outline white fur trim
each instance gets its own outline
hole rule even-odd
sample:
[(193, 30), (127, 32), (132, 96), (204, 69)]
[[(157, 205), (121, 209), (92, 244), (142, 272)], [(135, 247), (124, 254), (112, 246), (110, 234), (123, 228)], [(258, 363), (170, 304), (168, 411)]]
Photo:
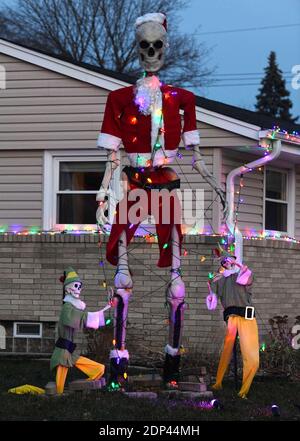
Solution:
[[(138, 79), (136, 83), (134, 103), (139, 107), (139, 112), (146, 116), (157, 110), (162, 110), (162, 105), (161, 84), (159, 78), (155, 75), (151, 75), (153, 76), (148, 76)], [(158, 108), (158, 103), (160, 105)]]
[(82, 301), (81, 300), (76, 298), (69, 294), (68, 294), (64, 297), (63, 301), (67, 303), (71, 303), (74, 307), (80, 310), (85, 310), (86, 306), (86, 304)]
[(237, 278), (236, 282), (241, 285), (247, 285), (248, 283), (248, 281), (252, 274), (251, 270), (248, 268), (246, 271), (241, 274), (239, 272), (239, 274)]
[[(159, 149), (154, 156), (153, 166), (167, 165), (172, 163), (176, 157), (178, 149), (170, 150)], [(131, 167), (147, 167), (147, 163), (151, 158), (151, 153), (129, 153), (128, 156), (130, 163)]]
[(160, 13), (148, 13), (144, 15), (137, 18), (135, 24), (135, 26), (136, 28), (144, 23), (151, 22), (156, 22), (161, 24), (162, 26), (167, 17), (164, 14)]
[(102, 310), (100, 311), (92, 312), (88, 312), (87, 321), (86, 326), (89, 328), (97, 329), (100, 327), (104, 326), (105, 324), (104, 314)]
[(121, 138), (116, 137), (116, 136), (105, 133), (100, 133), (98, 137), (97, 143), (97, 147), (100, 148), (104, 148), (110, 150), (118, 151), (120, 143), (121, 143)]
[[(164, 137), (163, 133), (164, 123), (162, 109), (162, 99), (161, 84), (159, 78), (154, 75), (139, 79), (136, 84), (135, 101), (137, 104), (140, 98), (145, 98), (147, 104), (145, 107), (141, 106), (139, 110), (142, 114), (146, 115), (151, 114), (151, 150), (155, 149), (155, 146), (157, 139), (161, 147), (153, 153), (153, 166), (167, 163), (169, 162), (164, 161)], [(141, 160), (135, 166), (143, 166), (147, 164), (141, 164)], [(162, 128), (162, 134), (158, 133)], [(149, 158), (150, 160), (151, 154), (147, 154)], [(144, 159), (144, 154), (140, 156)]]
[[(154, 156), (153, 166), (157, 166), (166, 165), (173, 163), (177, 155), (178, 149), (169, 150), (159, 149)], [(146, 162), (151, 159), (151, 153), (129, 153), (127, 154), (131, 167), (142, 167), (146, 168), (150, 165)]]
[(165, 353), (166, 353), (174, 357), (174, 356), (178, 355), (179, 348), (175, 348), (171, 347), (168, 343), (165, 348)]
[(199, 145), (200, 143), (200, 136), (198, 130), (194, 130), (186, 132), (185, 131), (182, 135), (182, 138), (185, 146), (194, 145)]
[[(155, 152), (154, 159), (155, 162), (155, 158), (161, 151), (161, 154), (163, 149), (164, 151), (164, 136), (163, 131), (158, 137), (159, 130), (164, 128), (164, 122), (162, 110), (162, 94), (160, 88), (157, 94), (157, 99), (154, 101), (151, 113), (151, 146), (153, 151), (157, 138), (158, 138), (161, 148)], [(160, 119), (157, 115), (158, 111), (162, 115)]]
[(115, 358), (124, 358), (129, 359), (129, 355), (128, 350), (119, 350), (115, 349), (110, 351), (110, 359)]

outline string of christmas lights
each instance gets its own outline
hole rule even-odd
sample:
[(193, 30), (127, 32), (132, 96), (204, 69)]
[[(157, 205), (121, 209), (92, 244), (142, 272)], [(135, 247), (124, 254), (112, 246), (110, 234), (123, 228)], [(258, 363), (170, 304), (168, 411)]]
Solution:
[(290, 133), (287, 131), (283, 129), (282, 129), (278, 126), (274, 125), (267, 135), (267, 137), (272, 138), (270, 139), (275, 139), (279, 136), (288, 141), (291, 141), (298, 144), (299, 143), (300, 145), (300, 134), (296, 131), (294, 131)]

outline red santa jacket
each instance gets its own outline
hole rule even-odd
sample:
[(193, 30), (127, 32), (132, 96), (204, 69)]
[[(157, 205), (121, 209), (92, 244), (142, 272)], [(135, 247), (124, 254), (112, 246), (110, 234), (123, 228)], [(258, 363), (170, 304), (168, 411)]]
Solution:
[[(122, 140), (126, 153), (150, 153), (152, 148), (151, 143), (151, 115), (143, 115), (134, 101), (134, 86), (130, 86), (110, 92), (107, 100), (103, 122), (97, 145), (100, 148), (105, 148), (117, 151)], [(168, 85), (161, 86), (162, 98), (162, 108), (164, 124), (164, 150), (173, 150), (177, 149), (180, 142), (181, 134), (185, 145), (196, 145), (200, 143), (199, 134), (196, 127), (195, 102), (195, 97), (192, 92), (179, 88)], [(184, 123), (182, 130), (181, 123), (180, 109), (184, 112)]]

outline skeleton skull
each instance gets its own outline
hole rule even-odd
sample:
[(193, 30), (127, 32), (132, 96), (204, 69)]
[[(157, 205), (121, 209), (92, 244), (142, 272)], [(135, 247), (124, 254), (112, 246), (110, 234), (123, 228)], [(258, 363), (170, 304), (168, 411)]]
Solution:
[(73, 281), (75, 282), (69, 283), (70, 284), (66, 285), (65, 290), (66, 293), (71, 295), (75, 298), (79, 298), (82, 288), (82, 283), (78, 281)]
[(236, 257), (234, 256), (230, 257), (225, 257), (221, 260), (221, 264), (223, 267), (224, 268), (228, 270), (232, 270), (236, 267), (235, 266)]
[(136, 37), (138, 45), (139, 53), (139, 57), (140, 63), (143, 69), (147, 72), (156, 72), (161, 69), (164, 63), (165, 54), (165, 50), (167, 46), (167, 35), (166, 30), (163, 25), (157, 22), (153, 21), (149, 21), (143, 23), (136, 28)]

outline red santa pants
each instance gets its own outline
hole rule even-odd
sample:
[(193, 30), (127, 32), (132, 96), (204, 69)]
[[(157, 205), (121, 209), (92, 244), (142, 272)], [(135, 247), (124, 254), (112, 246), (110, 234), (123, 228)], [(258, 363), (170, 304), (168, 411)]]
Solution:
[[(114, 265), (118, 265), (118, 243), (122, 232), (126, 231), (127, 243), (128, 245), (141, 222), (143, 222), (149, 215), (153, 215), (155, 222), (160, 254), (157, 266), (162, 267), (166, 267), (171, 266), (172, 260), (172, 230), (174, 225), (177, 228), (180, 250), (182, 242), (181, 221), (181, 205), (175, 189), (170, 191), (165, 188), (159, 190), (159, 184), (162, 188), (164, 184), (170, 189), (166, 167), (152, 172), (145, 169), (143, 176), (143, 182), (152, 181), (147, 188), (140, 188), (136, 183), (130, 182), (130, 191), (126, 194), (124, 199), (117, 204), (115, 218), (112, 228), (107, 246), (106, 255), (108, 261)], [(132, 195), (135, 190), (139, 192), (142, 190), (144, 196), (135, 200), (130, 200), (138, 194)], [(134, 175), (138, 177), (138, 171)], [(147, 235), (147, 231), (141, 233)], [(153, 183), (154, 189), (150, 188)], [(132, 217), (133, 213), (137, 216)]]

